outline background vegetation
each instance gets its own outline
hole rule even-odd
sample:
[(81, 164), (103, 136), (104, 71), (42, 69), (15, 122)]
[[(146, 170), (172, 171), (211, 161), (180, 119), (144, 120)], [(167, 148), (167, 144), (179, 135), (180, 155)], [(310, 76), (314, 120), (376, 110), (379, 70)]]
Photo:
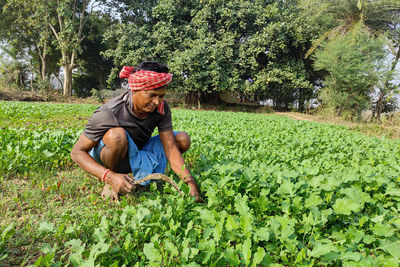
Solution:
[(64, 95), (88, 96), (100, 90), (121, 88), (121, 82), (116, 76), (123, 65), (138, 65), (143, 59), (159, 61), (168, 65), (174, 74), (173, 88), (186, 94), (186, 101), (198, 103), (213, 102), (220, 93), (231, 92), (240, 99), (255, 103), (269, 98), (276, 107), (307, 109), (312, 99), (318, 98), (321, 107), (326, 108), (336, 114), (351, 119), (359, 116), (363, 110), (371, 109), (375, 118), (380, 119), (381, 113), (396, 109), (394, 98), (399, 89), (399, 82), (395, 80), (400, 53), (400, 0), (349, 0), (319, 1), (307, 0), (285, 1), (239, 1), (197, 0), (177, 1), (75, 0), (41, 1), (1, 0), (0, 39), (2, 45), (1, 80), (2, 87), (41, 91), (46, 94), (54, 90), (56, 79), (61, 82)]

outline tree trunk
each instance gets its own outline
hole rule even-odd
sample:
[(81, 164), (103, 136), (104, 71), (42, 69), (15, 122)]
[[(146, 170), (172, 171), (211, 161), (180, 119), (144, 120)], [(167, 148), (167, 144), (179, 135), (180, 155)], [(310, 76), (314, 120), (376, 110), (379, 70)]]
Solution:
[(41, 78), (43, 81), (46, 80), (48, 71), (47, 68), (47, 42), (45, 42), (43, 46), (42, 55), (40, 58), (41, 58)]
[[(377, 110), (376, 115), (376, 119), (379, 120), (383, 109), (383, 102), (385, 98), (385, 94), (386, 95), (389, 93), (390, 89), (389, 90), (390, 82), (389, 80), (386, 80), (384, 84), (384, 88), (381, 90), (379, 98), (376, 103), (376, 108)], [(400, 44), (394, 60), (392, 63), (391, 70), (389, 71), (393, 72), (395, 69), (399, 61), (400, 57)]]
[(42, 80), (46, 80), (47, 78), (47, 64), (46, 55), (43, 59), (42, 57), (41, 63), (42, 67), (41, 68), (41, 78)]
[(63, 95), (66, 96), (71, 96), (72, 94), (72, 67), (70, 64), (66, 64), (62, 67), (64, 67), (64, 76), (63, 91)]
[(383, 109), (383, 103), (384, 95), (385, 97), (384, 91), (381, 91), (380, 95), (376, 103), (376, 118), (378, 122), (380, 119), (381, 114)]
[(201, 108), (201, 102), (200, 104), (201, 96), (201, 92), (198, 92), (197, 95), (197, 101), (199, 111)]

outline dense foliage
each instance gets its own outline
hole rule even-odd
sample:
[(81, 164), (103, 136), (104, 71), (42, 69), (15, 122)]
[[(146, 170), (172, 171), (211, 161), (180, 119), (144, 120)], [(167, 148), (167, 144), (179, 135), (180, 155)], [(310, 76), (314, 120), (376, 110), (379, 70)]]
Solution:
[[(73, 144), (81, 132), (82, 123), (73, 118), (76, 113), (88, 115), (94, 111), (94, 106), (84, 106), (83, 108), (78, 105), (52, 104), (46, 105), (36, 103), (2, 102), (0, 109), (0, 126), (1, 130), (0, 141), (0, 172), (4, 175), (23, 174), (28, 175), (31, 171), (50, 170), (56, 168), (71, 166), (71, 160), (69, 155)], [(34, 123), (37, 120), (45, 120), (45, 123), (39, 124)], [(50, 113), (52, 118), (47, 120)]]
[(315, 56), (316, 58), (315, 64), (316, 68), (327, 70), (329, 74), (325, 80), (326, 87), (322, 90), (321, 97), (325, 104), (330, 107), (340, 116), (352, 117), (359, 116), (369, 105), (370, 95), (378, 84), (381, 73), (379, 71), (381, 66), (385, 64), (385, 53), (383, 49), (384, 40), (376, 38), (367, 31), (362, 25), (359, 25), (346, 35), (338, 37), (326, 44), (325, 48), (318, 51)]
[[(317, 68), (327, 70), (328, 74), (324, 78), (326, 87), (321, 90), (322, 100), (338, 114), (353, 118), (360, 115), (361, 111), (372, 107), (373, 112), (372, 116), (380, 120), (381, 112), (389, 111), (393, 102), (393, 95), (399, 92), (399, 85), (396, 79), (396, 70), (400, 57), (400, 2), (396, 0), (371, 1), (359, 0), (344, 1), (340, 0), (306, 0), (302, 2), (303, 10), (302, 15), (307, 17), (310, 23), (314, 23), (321, 26), (320, 36), (313, 43), (306, 55), (309, 56), (320, 44), (329, 43), (318, 49), (319, 53), (315, 55)], [(345, 76), (354, 76), (354, 79), (345, 78)], [(365, 77), (361, 77), (363, 72)]]
[[(398, 215), (400, 211), (400, 144), (398, 140), (371, 138), (349, 131), (345, 127), (291, 120), (283, 117), (251, 114), (205, 111), (173, 110), (174, 129), (187, 131), (192, 137), (192, 146), (185, 156), (186, 161), (199, 183), (205, 199), (205, 204), (197, 204), (189, 197), (181, 197), (167, 185), (162, 195), (153, 185), (149, 192), (123, 198), (119, 205), (110, 205), (95, 194), (80, 199), (78, 192), (87, 178), (77, 176), (77, 187), (69, 190), (63, 176), (49, 175), (49, 188), (38, 192), (45, 200), (47, 195), (61, 199), (59, 211), (48, 215), (27, 230), (22, 226), (0, 224), (0, 258), (7, 261), (7, 253), (12, 253), (17, 237), (35, 241), (40, 252), (34, 259), (37, 265), (49, 265), (55, 262), (77, 266), (166, 265), (213, 266), (230, 265), (319, 266), (397, 266), (400, 260), (400, 221)], [(54, 163), (59, 159), (72, 163), (68, 158), (69, 151), (94, 106), (17, 103), (0, 102), (1, 126), (0, 141), (20, 150), (1, 154), (0, 163), (2, 176), (13, 173), (3, 167), (12, 162), (16, 172), (30, 179), (44, 179), (33, 176), (42, 168), (53, 173), (67, 165)], [(28, 210), (29, 197), (21, 200), (27, 192), (22, 192), (17, 199), (27, 214), (43, 204), (39, 201)], [(63, 114), (69, 123), (57, 123), (56, 119)], [(8, 196), (7, 188), (2, 188), (6, 200)], [(179, 183), (180, 188), (187, 191), (186, 185)], [(79, 198), (76, 206), (71, 206), (75, 198)], [(48, 130), (35, 132), (34, 128)], [(47, 206), (55, 205), (51, 199)], [(100, 187), (92, 186), (97, 192)], [(55, 153), (49, 158), (47, 153)], [(6, 206), (1, 206), (3, 214)], [(25, 154), (34, 158), (25, 158)]]
[[(276, 105), (289, 107), (296, 99), (302, 104), (312, 96), (314, 83), (317, 76), (311, 65), (311, 60), (303, 58), (315, 33), (315, 29), (299, 18), (299, 10), (295, 2), (279, 1), (201, 1), (200, 5), (197, 1), (164, 1), (155, 1), (144, 7), (146, 13), (129, 13), (138, 8), (136, 2), (129, 3), (120, 10), (121, 14), (126, 14), (121, 23), (110, 29), (106, 35), (107, 40), (119, 40), (104, 54), (112, 59), (117, 67), (110, 77), (111, 81), (119, 71), (118, 67), (126, 64), (135, 65), (146, 59), (158, 60), (167, 64), (174, 73), (175, 87), (188, 93), (196, 93), (200, 96), (227, 90), (258, 97), (263, 99), (268, 98), (272, 99)], [(110, 1), (112, 6), (124, 1)]]

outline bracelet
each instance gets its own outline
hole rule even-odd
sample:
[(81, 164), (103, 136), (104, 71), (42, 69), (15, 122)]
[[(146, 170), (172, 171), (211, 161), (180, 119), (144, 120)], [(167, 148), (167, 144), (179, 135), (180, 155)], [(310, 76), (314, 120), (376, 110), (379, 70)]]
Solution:
[(105, 180), (106, 176), (110, 170), (111, 169), (107, 169), (104, 173), (101, 180), (105, 183)]

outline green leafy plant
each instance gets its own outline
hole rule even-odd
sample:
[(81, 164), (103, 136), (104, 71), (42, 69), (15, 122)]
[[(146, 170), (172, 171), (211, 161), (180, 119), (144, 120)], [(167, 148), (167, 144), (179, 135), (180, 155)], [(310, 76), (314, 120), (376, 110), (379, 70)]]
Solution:
[[(15, 235), (7, 235), (6, 252), (15, 249), (23, 242), (22, 236), (31, 240), (35, 256), (30, 260), (37, 265), (161, 266), (214, 266), (237, 265), (241, 266), (300, 265), (335, 266), (348, 265), (379, 266), (387, 264), (395, 266), (399, 264), (400, 220), (398, 216), (400, 205), (400, 141), (370, 138), (341, 126), (290, 120), (280, 116), (208, 111), (173, 110), (174, 130), (186, 130), (192, 138), (192, 146), (185, 156), (186, 164), (199, 182), (205, 203), (197, 205), (191, 197), (177, 195), (173, 188), (167, 185), (162, 196), (153, 185), (147, 192), (125, 197), (117, 205), (100, 198), (101, 185), (92, 177), (84, 176), (83, 171), (61, 172), (69, 166), (68, 153), (84, 125), (63, 128), (61, 123), (42, 130), (23, 128), (25, 122), (44, 123), (48, 118), (29, 117), (35, 105), (27, 103), (27, 108), (16, 112), (3, 127), (0, 134), (2, 151), (8, 149), (4, 142), (12, 144), (12, 148), (0, 156), (2, 173), (11, 177), (2, 180), (4, 199), (15, 199), (0, 207), (9, 216), (28, 218), (26, 224), (16, 221)], [(5, 168), (10, 163), (19, 174), (27, 170), (47, 169), (60, 174), (38, 177), (28, 172), (20, 179)], [(75, 124), (79, 117), (88, 118), (84, 106), (78, 105), (84, 111), (74, 110), (70, 123)], [(11, 179), (28, 183), (24, 188), (9, 189), (13, 184)], [(166, 174), (179, 181), (169, 168)], [(2, 102), (0, 110), (6, 110), (9, 104)], [(15, 215), (4, 208), (13, 205)], [(185, 192), (185, 185), (180, 181), (177, 185)], [(44, 212), (39, 219), (35, 212)], [(55, 112), (63, 106), (53, 106)], [(45, 149), (54, 155), (46, 156)]]

